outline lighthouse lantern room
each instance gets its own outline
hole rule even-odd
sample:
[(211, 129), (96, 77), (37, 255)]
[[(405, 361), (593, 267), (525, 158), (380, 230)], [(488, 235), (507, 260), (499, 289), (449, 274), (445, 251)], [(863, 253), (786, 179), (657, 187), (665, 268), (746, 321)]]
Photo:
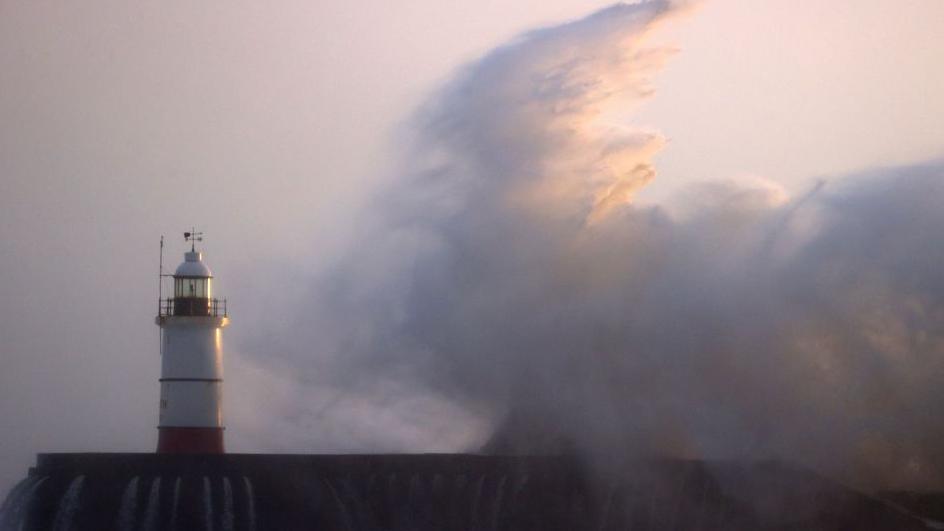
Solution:
[(191, 251), (184, 253), (184, 260), (171, 276), (173, 280), (173, 298), (159, 298), (159, 311), (156, 321), (161, 330), (161, 363), (158, 453), (223, 453), (222, 393), (223, 377), (223, 360), (221, 332), (229, 323), (225, 300), (212, 299), (212, 273), (195, 247), (195, 242), (202, 241), (202, 233), (185, 232), (185, 240), (191, 244)]

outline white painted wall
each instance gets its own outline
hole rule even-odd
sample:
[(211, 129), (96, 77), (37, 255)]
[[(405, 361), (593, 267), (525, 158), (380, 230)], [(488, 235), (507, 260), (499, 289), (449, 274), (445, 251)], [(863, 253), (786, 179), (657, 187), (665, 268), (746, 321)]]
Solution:
[[(173, 316), (159, 318), (158, 323), (162, 328), (163, 355), (162, 360), (159, 427), (222, 427), (222, 393), (223, 361), (221, 331), (228, 323), (228, 319), (219, 317)], [(174, 378), (195, 379), (195, 381), (165, 381)]]

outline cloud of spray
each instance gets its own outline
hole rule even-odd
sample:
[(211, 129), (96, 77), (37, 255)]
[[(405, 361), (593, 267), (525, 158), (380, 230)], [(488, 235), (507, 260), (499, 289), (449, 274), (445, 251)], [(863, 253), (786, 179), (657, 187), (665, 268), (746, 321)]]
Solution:
[[(790, 459), (868, 487), (944, 485), (944, 425), (936, 417), (944, 375), (944, 284), (941, 280), (944, 164), (876, 170), (822, 186), (796, 199), (769, 183), (712, 182), (694, 185), (670, 207), (636, 206), (629, 200), (654, 174), (651, 158), (665, 143), (658, 133), (605, 124), (607, 109), (640, 101), (651, 93), (650, 79), (673, 50), (647, 44), (652, 29), (681, 10), (669, 1), (613, 6), (576, 22), (529, 33), (465, 68), (418, 114), (415, 142), (402, 171), (381, 196), (374, 221), (342, 263), (319, 283), (315, 306), (303, 312), (316, 323), (295, 353), (319, 351), (319, 363), (297, 377), (301, 383), (347, 388), (391, 409), (412, 410), (411, 429), (439, 441), (468, 432), (470, 418), (502, 424), (490, 447), (498, 451), (555, 451), (568, 446), (592, 455), (663, 454), (692, 457)], [(416, 409), (415, 397), (445, 405)]]

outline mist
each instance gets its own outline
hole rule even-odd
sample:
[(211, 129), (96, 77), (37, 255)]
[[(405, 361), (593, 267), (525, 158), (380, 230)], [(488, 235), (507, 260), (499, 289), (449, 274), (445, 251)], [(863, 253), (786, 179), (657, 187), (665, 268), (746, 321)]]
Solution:
[(297, 385), (338, 390), (340, 411), (317, 413), (337, 420), (346, 402), (385, 411), (403, 435), (404, 446), (427, 449), (486, 446), (489, 451), (512, 453), (575, 451), (590, 461), (655, 455), (693, 458), (788, 459), (866, 488), (941, 488), (944, 434), (934, 414), (942, 376), (942, 257), (940, 197), (944, 166), (939, 160), (827, 179), (796, 197), (765, 179), (715, 180), (702, 175), (664, 204), (635, 204), (633, 195), (655, 177), (653, 158), (667, 142), (657, 131), (609, 124), (607, 113), (636, 105), (653, 95), (652, 79), (675, 50), (651, 41), (652, 30), (688, 9), (666, 1), (610, 7), (575, 22), (528, 33), (463, 68), (415, 113), (401, 169), (375, 194), (373, 206), (349, 252), (317, 280), (301, 313), (312, 317), (306, 333), (279, 347)]
[(0, 492), (23, 476), (38, 452), (152, 452), (156, 438), (160, 360), (154, 321), (159, 236), (166, 235), (165, 270), (181, 260), (183, 230), (205, 231), (201, 249), (215, 274), (214, 293), (228, 299), (233, 324), (224, 331), (227, 452), (578, 452), (591, 464), (621, 456), (659, 455), (789, 459), (868, 488), (941, 486), (935, 418), (940, 297), (936, 281), (944, 104), (939, 58), (943, 3), (927, 0), (900, 5), (842, 0), (812, 4), (711, 0), (695, 10), (663, 2), (617, 6), (580, 18), (603, 4), (576, 0), (483, 2), (462, 6), (419, 0), (405, 5), (289, 2), (277, 10), (253, 4), (11, 3), (0, 10), (0, 288), (5, 305), (0, 322)]

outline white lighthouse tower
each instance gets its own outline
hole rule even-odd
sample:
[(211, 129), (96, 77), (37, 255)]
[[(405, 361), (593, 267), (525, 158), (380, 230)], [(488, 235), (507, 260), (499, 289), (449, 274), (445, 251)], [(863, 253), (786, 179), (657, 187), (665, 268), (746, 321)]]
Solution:
[(184, 239), (191, 243), (191, 249), (173, 274), (173, 298), (160, 298), (159, 311), (156, 321), (162, 332), (161, 343), (162, 361), (160, 383), (160, 403), (158, 453), (220, 453), (224, 451), (222, 413), (223, 360), (221, 331), (229, 322), (225, 302), (212, 297), (212, 273), (202, 259), (202, 253), (195, 250), (195, 241), (202, 241), (202, 233), (187, 232)]

